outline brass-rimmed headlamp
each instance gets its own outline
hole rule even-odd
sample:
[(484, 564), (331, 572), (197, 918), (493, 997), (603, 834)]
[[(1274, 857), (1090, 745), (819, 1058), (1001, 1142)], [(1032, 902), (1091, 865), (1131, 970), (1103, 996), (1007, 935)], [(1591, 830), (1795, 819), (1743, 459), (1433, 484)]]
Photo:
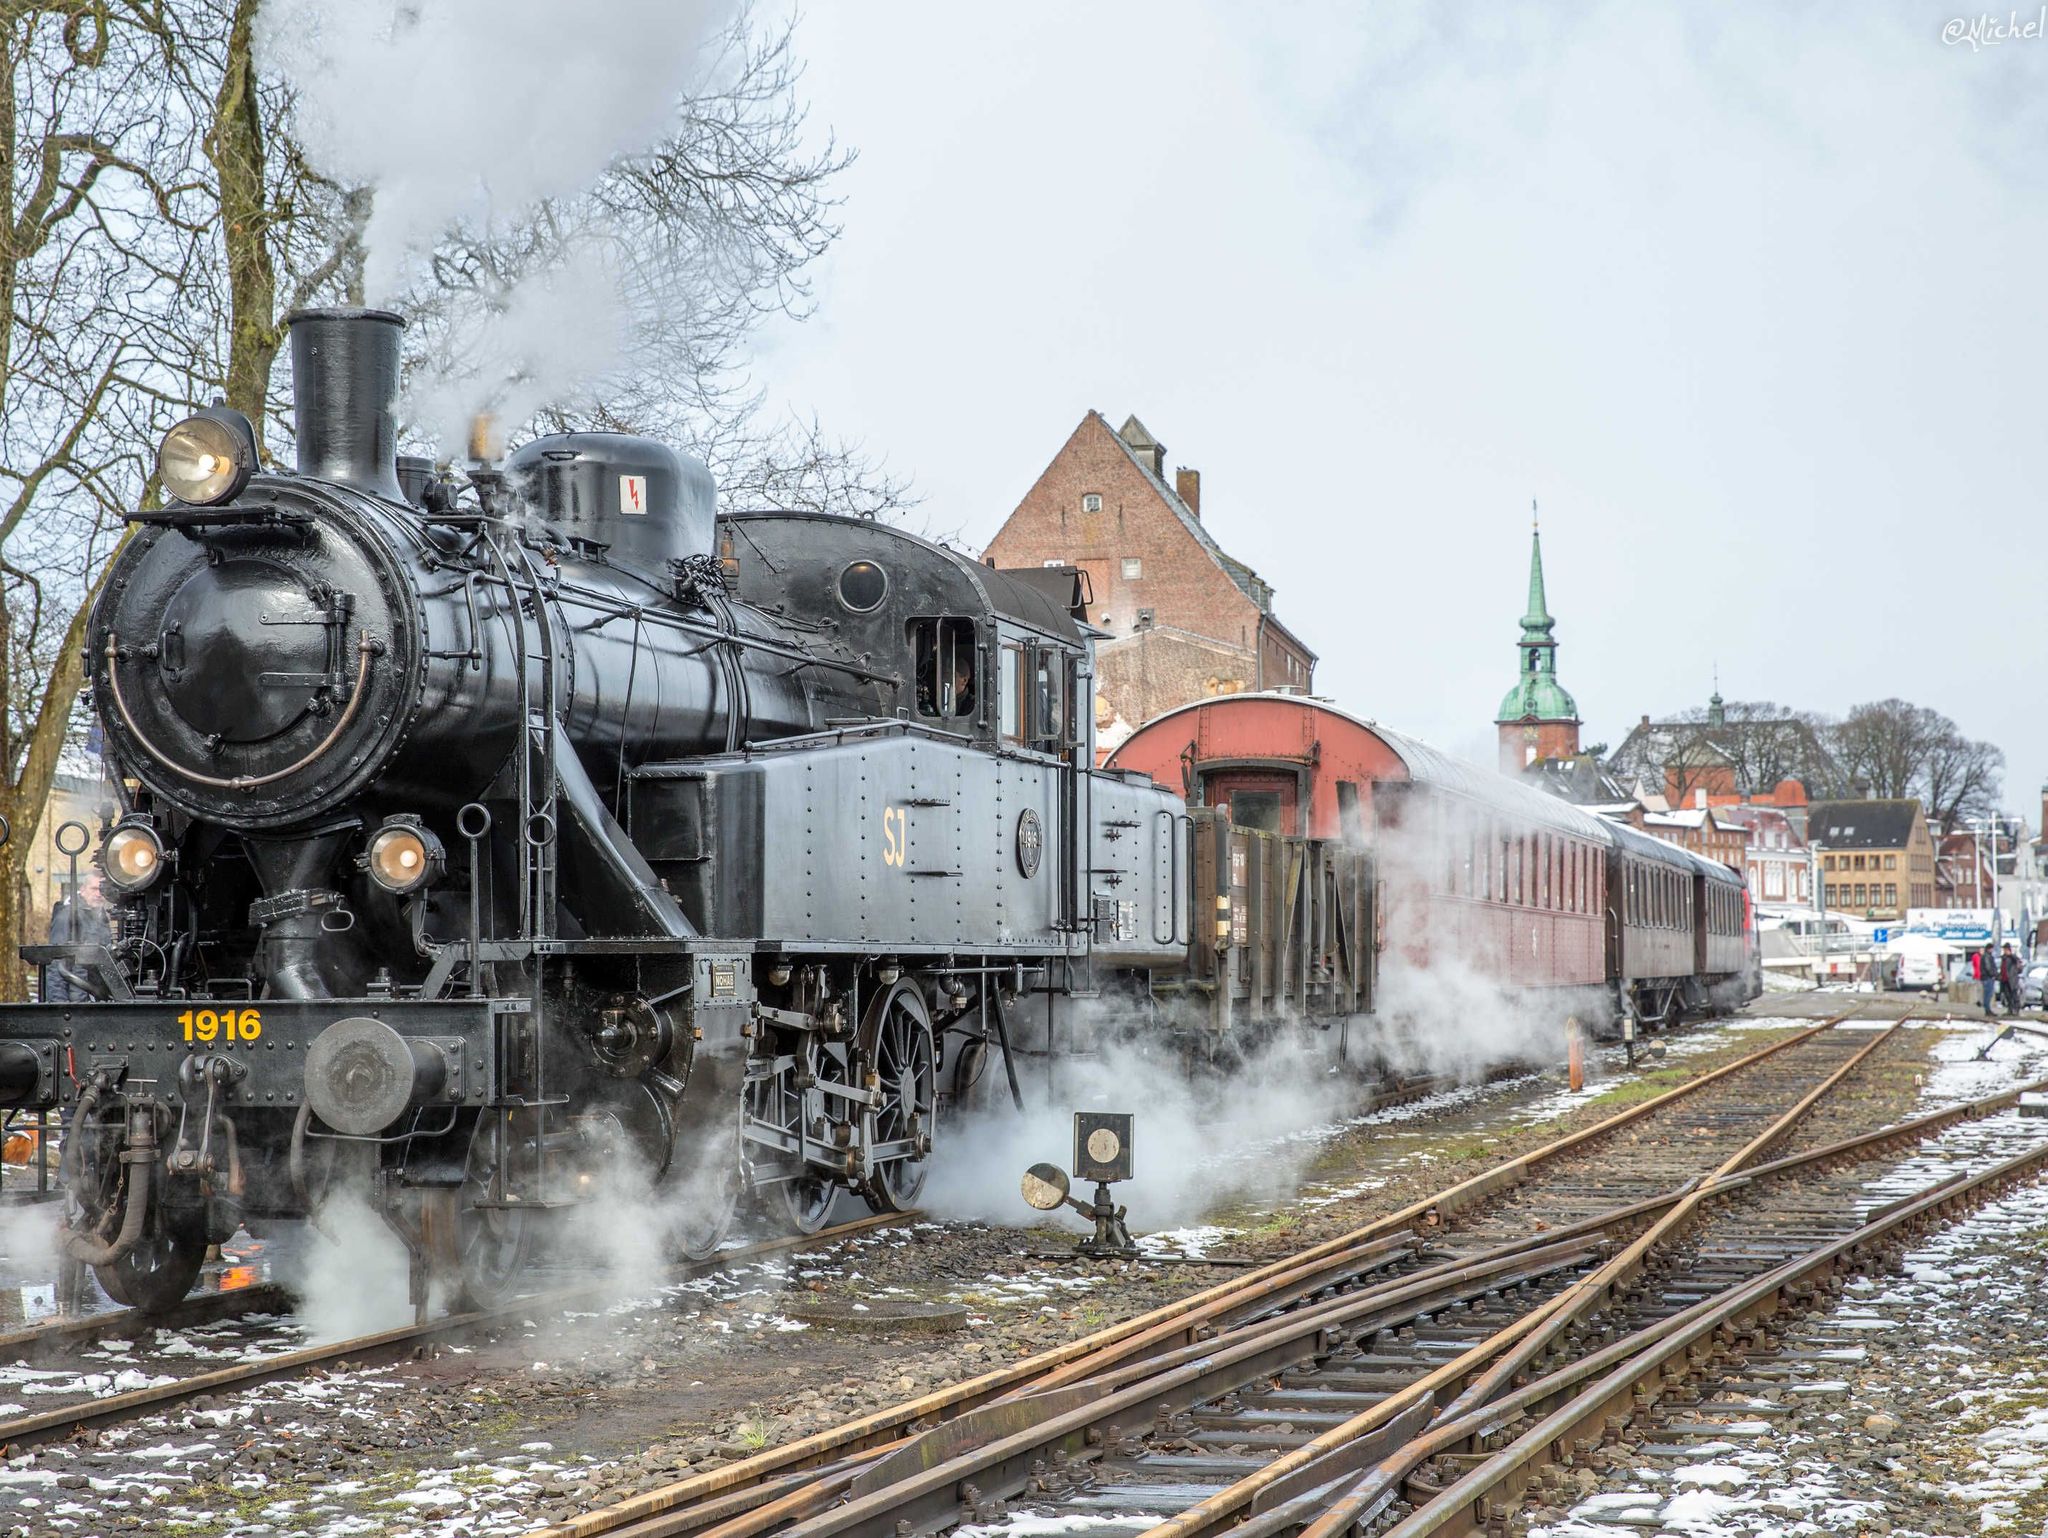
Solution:
[(105, 880), (125, 895), (144, 891), (159, 879), (167, 862), (166, 852), (160, 836), (149, 822), (135, 817), (118, 822), (102, 843), (99, 861)]
[(389, 892), (402, 895), (418, 890), (445, 872), (445, 852), (440, 840), (413, 815), (398, 815), (387, 819), (370, 838), (363, 865), (377, 885)]
[(254, 431), (244, 414), (224, 406), (208, 407), (172, 427), (160, 443), (157, 465), (161, 482), (168, 495), (188, 505), (210, 506), (231, 500), (245, 487), (256, 466), (257, 452)]

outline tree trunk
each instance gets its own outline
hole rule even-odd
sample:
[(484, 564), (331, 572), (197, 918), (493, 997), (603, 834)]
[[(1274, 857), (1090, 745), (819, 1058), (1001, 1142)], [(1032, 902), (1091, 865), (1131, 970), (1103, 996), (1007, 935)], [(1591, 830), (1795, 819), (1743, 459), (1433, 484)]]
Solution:
[(85, 678), (83, 646), (90, 611), (104, 583), (110, 564), (103, 566), (67, 628), (61, 651), (45, 685), (42, 700), (25, 749), (21, 772), (13, 784), (0, 789), (0, 809), (12, 823), (13, 835), (0, 851), (0, 881), (7, 888), (0, 896), (0, 936), (6, 937), (4, 964), (0, 964), (0, 1002), (25, 998), (26, 972), (15, 947), (33, 940), (19, 931), (28, 906), (22, 899), (24, 862), (53, 786), (72, 709)]
[(268, 239), (273, 212), (267, 205), (266, 152), (252, 45), (253, 24), (262, 0), (237, 0), (228, 40), (225, 67), (206, 146), (216, 177), (229, 284), (226, 402), (258, 424), (259, 443), (267, 437), (262, 428), (271, 370), (282, 338), (276, 317), (276, 274)]
[(0, 1002), (18, 1002), (26, 998), (27, 970), (16, 947), (21, 944), (33, 943), (36, 938), (23, 930), (29, 908), (26, 898), (26, 878), (24, 864), (32, 833), (24, 828), (19, 838), (0, 848), (0, 934), (9, 938), (0, 955)]

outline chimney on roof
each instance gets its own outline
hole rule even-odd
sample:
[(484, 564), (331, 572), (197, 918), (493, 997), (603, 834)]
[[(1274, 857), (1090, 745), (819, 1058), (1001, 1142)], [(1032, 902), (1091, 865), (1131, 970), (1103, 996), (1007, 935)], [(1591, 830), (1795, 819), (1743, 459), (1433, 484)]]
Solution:
[(1651, 725), (1649, 714), (1643, 713), (1640, 719), (1640, 726), (1645, 729)]
[(1180, 499), (1198, 520), (1200, 516), (1201, 475), (1198, 470), (1186, 467), (1176, 467), (1175, 490)]

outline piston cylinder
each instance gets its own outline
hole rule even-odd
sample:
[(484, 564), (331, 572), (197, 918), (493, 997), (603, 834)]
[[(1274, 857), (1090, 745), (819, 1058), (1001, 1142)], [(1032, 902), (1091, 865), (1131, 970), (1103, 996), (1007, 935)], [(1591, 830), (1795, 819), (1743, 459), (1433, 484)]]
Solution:
[(403, 1036), (383, 1022), (369, 1017), (350, 1017), (327, 1027), (308, 1049), (305, 1065), (306, 1098), (314, 1113), (333, 1131), (351, 1136), (374, 1136), (385, 1131), (410, 1109), (433, 1102), (442, 1092), (448, 1080), (448, 1059), (435, 1043)]

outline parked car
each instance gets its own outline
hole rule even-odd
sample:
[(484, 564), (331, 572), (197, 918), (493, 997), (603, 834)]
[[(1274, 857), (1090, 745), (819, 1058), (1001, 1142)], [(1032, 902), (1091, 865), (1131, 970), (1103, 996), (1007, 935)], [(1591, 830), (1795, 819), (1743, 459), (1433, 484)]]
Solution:
[(2048, 999), (2048, 960), (2037, 960), (2027, 965), (2022, 972), (2020, 982), (2021, 1003), (2023, 1008), (2041, 1008)]
[(1899, 991), (1933, 989), (1939, 988), (1944, 981), (1942, 964), (1938, 956), (1930, 953), (1909, 953), (1899, 957), (1895, 986)]

